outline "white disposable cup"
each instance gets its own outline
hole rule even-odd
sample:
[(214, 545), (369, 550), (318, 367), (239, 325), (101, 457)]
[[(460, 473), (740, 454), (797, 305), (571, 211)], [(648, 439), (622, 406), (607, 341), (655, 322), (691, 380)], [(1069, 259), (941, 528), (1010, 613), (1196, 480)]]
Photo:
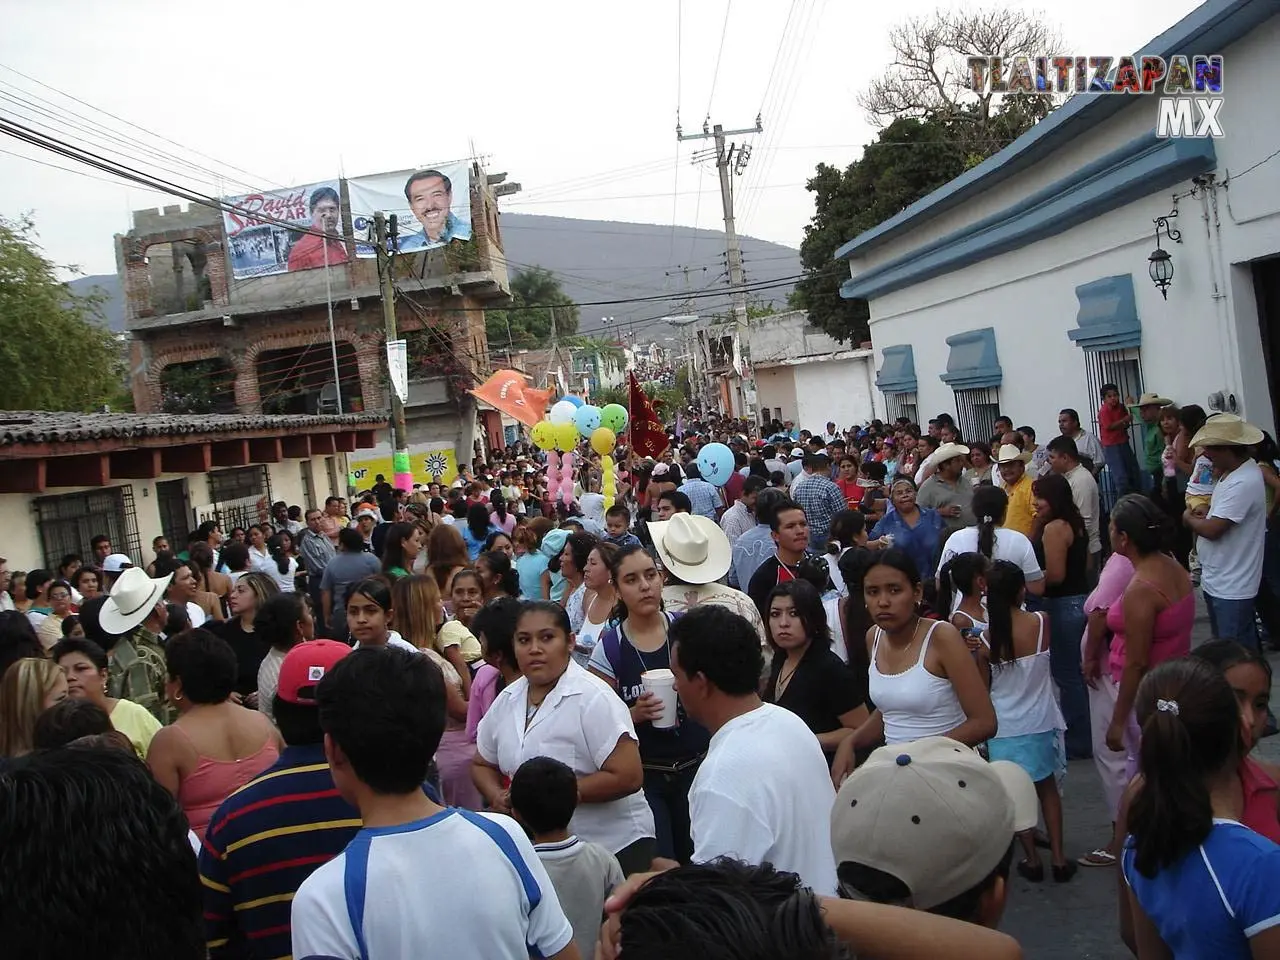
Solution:
[(643, 672), (641, 678), (643, 691), (658, 696), (663, 708), (661, 715), (652, 721), (653, 727), (667, 729), (675, 727), (677, 723), (677, 696), (674, 686), (675, 680), (674, 675), (669, 669), (659, 669)]

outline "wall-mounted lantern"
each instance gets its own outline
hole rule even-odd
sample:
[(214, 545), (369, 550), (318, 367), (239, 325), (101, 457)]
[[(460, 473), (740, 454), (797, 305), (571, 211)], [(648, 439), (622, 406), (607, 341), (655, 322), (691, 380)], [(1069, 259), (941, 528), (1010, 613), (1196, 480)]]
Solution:
[(1174, 273), (1174, 269), (1170, 253), (1162, 248), (1160, 241), (1162, 228), (1168, 239), (1175, 243), (1181, 243), (1181, 233), (1173, 227), (1170, 221), (1178, 216), (1176, 208), (1169, 215), (1155, 218), (1156, 249), (1149, 256), (1149, 273), (1152, 280), (1161, 293), (1163, 298), (1167, 300), (1167, 290), (1171, 283)]

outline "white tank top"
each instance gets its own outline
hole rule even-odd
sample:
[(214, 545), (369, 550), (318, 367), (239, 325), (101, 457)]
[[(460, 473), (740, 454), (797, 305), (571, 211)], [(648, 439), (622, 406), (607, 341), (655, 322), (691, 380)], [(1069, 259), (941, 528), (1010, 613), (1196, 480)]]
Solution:
[(917, 662), (905, 671), (897, 674), (883, 674), (878, 667), (878, 646), (884, 632), (877, 628), (873, 645), (869, 675), (869, 697), (882, 714), (886, 744), (909, 742), (929, 736), (945, 736), (965, 722), (967, 717), (949, 680), (934, 675), (925, 668), (925, 661), (932, 634), (940, 621), (931, 624), (922, 642)]
[(1039, 634), (1035, 653), (1006, 663), (991, 663), (991, 679), (990, 694), (997, 717), (999, 739), (1037, 734), (1066, 728), (1065, 722), (1058, 703), (1050, 670), (1050, 654), (1046, 640), (1045, 618), (1043, 613), (1036, 613), (1039, 620)]

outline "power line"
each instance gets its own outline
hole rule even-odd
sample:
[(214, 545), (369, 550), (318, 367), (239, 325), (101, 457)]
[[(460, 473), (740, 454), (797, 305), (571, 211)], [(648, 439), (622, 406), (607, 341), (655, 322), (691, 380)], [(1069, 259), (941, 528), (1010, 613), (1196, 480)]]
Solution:
[(732, 5), (732, 0), (726, 0), (726, 8), (713, 75), (706, 113), (709, 119), (717, 83), (725, 41)]
[(0, 68), (8, 71), (43, 88), (105, 115), (115, 120), (155, 138), (225, 167), (243, 174), (260, 183), (270, 183), (269, 178), (261, 177), (242, 168), (226, 163), (132, 122), (86, 102), (5, 64), (0, 64)]
[(783, 47), (797, 4), (800, 0), (792, 0), (787, 15), (767, 80), (762, 95), (758, 114), (763, 115), (765, 104), (780, 60)]
[[(669, 193), (652, 193), (589, 197), (542, 200), (519, 200), (510, 202), (507, 206), (576, 203), (589, 203), (597, 201), (613, 201), (637, 199), (649, 199), (666, 197)], [(755, 189), (773, 189), (790, 188), (806, 185), (807, 181), (760, 185)], [(685, 191), (680, 195), (696, 195), (700, 191)]]

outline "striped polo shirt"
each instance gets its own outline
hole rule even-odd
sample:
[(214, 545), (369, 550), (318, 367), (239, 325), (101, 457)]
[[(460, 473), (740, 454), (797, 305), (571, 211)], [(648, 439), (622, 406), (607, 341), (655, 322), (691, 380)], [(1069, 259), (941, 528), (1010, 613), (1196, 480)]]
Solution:
[(291, 953), (291, 905), (296, 890), (311, 873), (340, 853), (361, 827), (360, 813), (339, 795), (326, 762), (322, 744), (287, 747), (273, 766), (226, 799), (209, 822), (199, 860), (207, 941), (210, 960), (287, 958)]

